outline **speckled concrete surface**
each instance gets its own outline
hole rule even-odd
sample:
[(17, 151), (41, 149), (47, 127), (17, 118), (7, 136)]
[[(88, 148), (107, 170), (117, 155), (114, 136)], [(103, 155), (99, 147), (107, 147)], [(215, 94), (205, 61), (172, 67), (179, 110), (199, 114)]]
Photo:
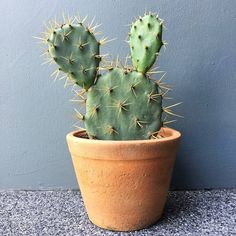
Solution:
[(0, 235), (67, 235), (84, 235), (88, 236), (99, 235), (153, 235), (157, 236), (176, 235), (215, 235), (236, 235), (236, 189), (232, 190), (193, 191), (178, 191), (170, 193), (164, 214), (161, 220), (155, 225), (147, 229), (129, 233), (123, 233), (106, 231), (97, 227), (90, 223), (84, 210), (79, 191), (0, 191)]

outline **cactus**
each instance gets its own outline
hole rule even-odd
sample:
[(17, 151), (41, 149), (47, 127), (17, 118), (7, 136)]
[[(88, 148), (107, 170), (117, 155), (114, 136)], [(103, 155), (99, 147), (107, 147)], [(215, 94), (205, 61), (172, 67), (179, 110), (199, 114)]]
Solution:
[(69, 24), (65, 24), (60, 27), (55, 29), (49, 36), (47, 41), (49, 48), (49, 54), (57, 64), (59, 66), (59, 70), (65, 72), (71, 80), (80, 86), (87, 90), (93, 85), (95, 80), (99, 64), (101, 58), (99, 54), (99, 44), (92, 33), (87, 29), (81, 23), (75, 25)]
[(163, 23), (160, 19), (155, 17), (153, 14), (149, 14), (144, 16), (145, 17), (140, 18), (132, 25), (130, 35), (130, 43), (131, 55), (133, 64), (137, 71), (144, 73), (148, 71), (152, 67), (161, 48), (164, 43), (162, 40), (162, 31)]
[(86, 129), (90, 137), (101, 139), (121, 140), (136, 139), (149, 139), (152, 133), (160, 129), (161, 125), (161, 116), (162, 110), (161, 105), (162, 99), (157, 84), (141, 73), (136, 71), (125, 72), (120, 68), (115, 68), (100, 77), (97, 82), (88, 93), (86, 107), (87, 111), (84, 120)]
[[(175, 104), (164, 108), (162, 105), (162, 100), (164, 96), (169, 90), (161, 81), (164, 75), (157, 81), (150, 78), (150, 74), (159, 73), (161, 71), (149, 70), (155, 62), (161, 48), (165, 44), (162, 40), (162, 35), (163, 21), (156, 16), (150, 13), (145, 15), (137, 20), (133, 23), (129, 34), (130, 40), (131, 55), (133, 66), (128, 66), (122, 67), (117, 64), (108, 66), (103, 74), (97, 73), (101, 67), (98, 67), (102, 57), (99, 53), (99, 46), (106, 42), (106, 37), (98, 42), (95, 38), (94, 27), (85, 27), (83, 24), (84, 20), (73, 23), (75, 20), (52, 29), (44, 40), (47, 44), (49, 48), (49, 53), (53, 61), (59, 66), (59, 70), (65, 72), (70, 80), (84, 89), (76, 94), (86, 103), (86, 114), (84, 115), (77, 111), (77, 117), (84, 122), (87, 133), (90, 139), (113, 140), (133, 140), (155, 138), (159, 138), (158, 132), (164, 123), (162, 120), (162, 113), (165, 112), (170, 115), (178, 116), (170, 110)], [(83, 97), (86, 91), (88, 96)]]

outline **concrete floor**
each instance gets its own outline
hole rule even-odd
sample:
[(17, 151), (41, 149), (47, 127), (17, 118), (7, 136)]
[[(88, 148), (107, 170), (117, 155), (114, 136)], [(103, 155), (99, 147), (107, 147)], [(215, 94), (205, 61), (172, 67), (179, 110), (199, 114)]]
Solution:
[(79, 191), (0, 191), (0, 235), (56, 235), (84, 235), (88, 236), (99, 235), (154, 235), (156, 236), (161, 235), (165, 236), (170, 235), (197, 235), (201, 236), (208, 235), (216, 236), (220, 235), (236, 235), (236, 189), (231, 190), (192, 191), (178, 191), (170, 193), (164, 214), (161, 220), (155, 225), (147, 229), (129, 233), (123, 233), (106, 231), (95, 226), (89, 221), (85, 212)]

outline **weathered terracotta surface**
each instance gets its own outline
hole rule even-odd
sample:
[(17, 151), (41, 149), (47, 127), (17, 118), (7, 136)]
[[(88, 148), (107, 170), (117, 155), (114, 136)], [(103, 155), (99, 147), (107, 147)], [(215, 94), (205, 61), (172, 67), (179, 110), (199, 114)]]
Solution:
[(166, 138), (154, 140), (122, 141), (114, 141), (92, 140), (78, 137), (84, 133), (80, 132), (72, 132), (67, 135), (68, 146), (71, 153), (75, 171), (89, 219), (97, 226), (107, 229), (119, 231), (129, 231), (144, 228), (155, 223), (161, 217), (166, 200), (179, 141), (180, 137), (180, 132), (165, 127), (162, 131)]

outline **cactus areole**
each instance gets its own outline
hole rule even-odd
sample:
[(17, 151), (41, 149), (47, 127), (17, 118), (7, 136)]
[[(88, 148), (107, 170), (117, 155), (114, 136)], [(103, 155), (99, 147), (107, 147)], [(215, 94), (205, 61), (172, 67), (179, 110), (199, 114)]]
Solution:
[[(125, 62), (121, 64), (118, 59), (114, 62), (109, 63), (103, 58), (107, 55), (100, 55), (100, 46), (108, 42), (107, 38), (103, 38), (98, 41), (95, 36), (99, 33), (94, 30), (100, 25), (93, 25), (93, 22), (85, 27), (86, 18), (81, 21), (76, 17), (61, 25), (55, 22), (50, 30), (42, 40), (47, 44), (47, 49), (46, 53), (49, 58), (47, 62), (54, 63), (58, 66), (57, 70), (52, 74), (59, 78), (62, 72), (62, 78), (66, 78), (66, 82), (71, 82), (77, 90), (75, 100), (86, 103), (86, 113), (82, 114), (76, 110), (77, 118), (83, 121), (87, 134), (90, 139), (110, 140), (143, 140), (156, 138), (160, 138), (159, 131), (162, 126), (173, 121), (163, 121), (163, 117), (162, 113), (165, 112), (169, 115), (176, 115), (169, 109), (177, 104), (166, 107), (162, 107), (162, 100), (170, 89), (161, 81), (165, 74), (161, 71), (156, 70), (155, 68), (151, 69), (162, 47), (166, 45), (162, 39), (163, 21), (157, 16), (151, 13), (139, 18), (132, 23), (128, 42), (130, 46), (132, 66), (127, 64), (128, 56)], [(159, 80), (154, 80), (151, 76), (156, 73), (159, 77)]]

